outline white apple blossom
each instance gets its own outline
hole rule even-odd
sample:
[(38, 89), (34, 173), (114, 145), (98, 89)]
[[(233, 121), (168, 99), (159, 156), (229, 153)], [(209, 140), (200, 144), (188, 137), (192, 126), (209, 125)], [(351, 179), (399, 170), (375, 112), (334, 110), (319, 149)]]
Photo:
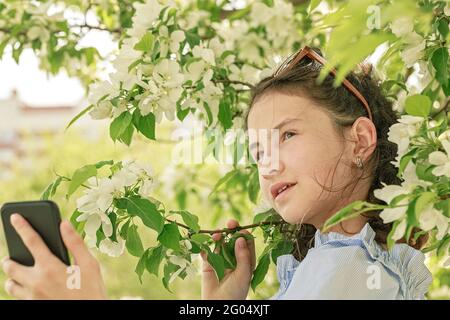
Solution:
[(259, 82), (260, 76), (260, 70), (253, 67), (249, 65), (245, 64), (241, 69), (236, 66), (234, 64), (229, 67), (231, 74), (229, 75), (229, 79), (235, 81), (240, 81), (254, 85)]
[(406, 45), (403, 49), (400, 54), (402, 59), (407, 67), (412, 67), (416, 61), (422, 58), (426, 44), (425, 39), (415, 32), (411, 32), (404, 36), (405, 41)]
[(400, 38), (413, 32), (414, 25), (411, 17), (406, 16), (404, 17), (399, 18), (392, 22), (391, 29), (394, 34), (398, 37)]
[[(409, 147), (410, 143), (410, 139), (416, 135), (424, 120), (424, 118), (415, 116), (407, 115), (402, 115), (396, 124), (392, 125), (389, 130), (388, 135), (388, 140), (398, 145), (398, 149), (397, 153), (400, 158), (405, 152), (406, 153)], [(398, 162), (394, 163), (398, 168)]]
[(213, 50), (208, 48), (205, 48), (204, 45), (197, 45), (192, 49), (192, 53), (194, 57), (201, 58), (210, 65), (215, 66), (215, 54)]
[(117, 87), (113, 87), (113, 86), (110, 82), (105, 80), (106, 81), (96, 82), (90, 85), (89, 88), (88, 102), (93, 105), (97, 104), (100, 99), (106, 96), (107, 97), (114, 94), (118, 92), (119, 88)]
[(82, 214), (75, 219), (79, 222), (86, 221), (85, 227), (85, 231), (88, 236), (91, 245), (96, 243), (96, 232), (101, 227), (106, 237), (112, 236), (112, 225), (110, 220), (106, 213), (111, 206), (114, 198), (120, 198), (124, 195), (124, 186), (130, 186), (136, 182), (138, 178), (136, 174), (124, 167), (118, 171), (110, 178), (101, 178), (91, 177), (87, 182), (89, 187), (85, 192), (85, 194), (76, 201), (78, 211)]
[(112, 241), (110, 238), (106, 238), (102, 240), (99, 244), (99, 248), (100, 252), (104, 253), (112, 257), (118, 257), (122, 255), (124, 251), (125, 245), (125, 240), (119, 236), (117, 236), (117, 242)]
[(407, 221), (406, 218), (403, 218), (399, 224), (397, 226), (392, 237), (393, 240), (396, 241), (400, 239), (404, 236), (406, 229), (407, 225)]
[(422, 210), (419, 214), (419, 218), (420, 228), (425, 231), (429, 231), (436, 227), (437, 227), (438, 232), (436, 236), (437, 240), (440, 240), (446, 235), (449, 228), (450, 219), (445, 216), (441, 211), (434, 208), (433, 204), (429, 204), (427, 207)]
[[(374, 190), (374, 196), (379, 199), (382, 200), (388, 204), (396, 197), (403, 194), (405, 195), (409, 194), (418, 186), (426, 187), (431, 185), (431, 182), (420, 180), (416, 174), (416, 167), (411, 160), (406, 167), (403, 176), (404, 180), (401, 185), (387, 185), (382, 181), (383, 188)], [(406, 197), (397, 203), (396, 207), (392, 208), (385, 208), (380, 214), (381, 219), (382, 217), (384, 223), (387, 223), (402, 219), (406, 214), (408, 201), (410, 200)]]
[(435, 151), (429, 154), (429, 158), (428, 159), (431, 164), (436, 165), (432, 172), (435, 176), (443, 176), (443, 175), (450, 178), (450, 140), (442, 140), (441, 142), (445, 151), (446, 152), (439, 151)]
[(185, 71), (184, 73), (185, 75), (185, 79), (186, 81), (190, 80), (194, 83), (203, 77), (206, 71), (211, 69), (208, 69), (208, 64), (203, 60), (198, 60), (200, 61), (195, 61), (184, 67)]
[(107, 100), (102, 100), (96, 105), (94, 107), (89, 113), (92, 119), (97, 120), (109, 118), (111, 117), (112, 113), (113, 106), (111, 102)]
[(183, 83), (184, 79), (184, 75), (180, 71), (180, 65), (175, 61), (167, 59), (163, 59), (156, 65), (153, 71), (153, 77), (156, 83), (165, 87), (170, 88), (174, 88), (179, 87)]
[(130, 90), (137, 81), (137, 77), (134, 70), (128, 71), (128, 66), (141, 57), (141, 52), (134, 49), (135, 44), (138, 42), (138, 38), (125, 38), (117, 56), (113, 62), (113, 66), (116, 71), (110, 75), (113, 87), (119, 88), (121, 83), (124, 90)]
[(169, 35), (169, 32), (167, 26), (163, 25), (162, 25), (159, 30), (159, 35), (160, 35), (159, 39), (160, 45), (160, 53), (162, 57), (166, 57), (169, 52), (171, 53), (175, 53), (179, 51), (180, 47), (180, 43), (185, 40), (185, 35), (183, 31), (181, 30), (177, 30), (173, 32)]
[(132, 28), (128, 30), (128, 35), (135, 38), (140, 38), (146, 33), (149, 28), (153, 26), (161, 11), (163, 7), (158, 0), (148, 0), (144, 3), (134, 2), (133, 5), (136, 10), (136, 12), (132, 19), (133, 23)]

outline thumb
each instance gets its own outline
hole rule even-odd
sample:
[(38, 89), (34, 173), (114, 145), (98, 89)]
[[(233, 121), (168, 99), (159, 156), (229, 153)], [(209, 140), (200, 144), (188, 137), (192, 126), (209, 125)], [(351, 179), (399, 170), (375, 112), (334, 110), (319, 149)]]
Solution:
[(66, 220), (61, 222), (60, 229), (62, 238), (64, 243), (73, 256), (75, 260), (75, 264), (82, 264), (88, 261), (92, 256), (89, 251), (85, 245), (83, 240), (80, 235), (76, 232), (70, 223)]
[(235, 253), (237, 265), (235, 270), (235, 274), (240, 277), (241, 277), (242, 281), (250, 281), (252, 275), (251, 258), (251, 254), (249, 248), (248, 248), (246, 239), (244, 237), (240, 237), (236, 240), (235, 247)]

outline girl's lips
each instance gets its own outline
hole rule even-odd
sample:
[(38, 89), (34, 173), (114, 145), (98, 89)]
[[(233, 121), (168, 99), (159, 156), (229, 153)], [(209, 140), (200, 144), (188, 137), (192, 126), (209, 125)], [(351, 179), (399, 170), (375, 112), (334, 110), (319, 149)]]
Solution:
[(284, 198), (291, 189), (296, 186), (296, 183), (292, 185), (287, 188), (283, 191), (277, 195), (276, 196), (274, 200), (274, 201), (278, 201)]

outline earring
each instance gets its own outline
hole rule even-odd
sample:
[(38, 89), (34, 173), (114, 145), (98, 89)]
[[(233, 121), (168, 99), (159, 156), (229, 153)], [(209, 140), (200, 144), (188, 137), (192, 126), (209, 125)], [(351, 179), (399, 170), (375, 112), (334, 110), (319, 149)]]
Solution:
[(358, 156), (356, 158), (356, 164), (358, 168), (362, 168), (363, 167), (363, 163), (361, 158)]

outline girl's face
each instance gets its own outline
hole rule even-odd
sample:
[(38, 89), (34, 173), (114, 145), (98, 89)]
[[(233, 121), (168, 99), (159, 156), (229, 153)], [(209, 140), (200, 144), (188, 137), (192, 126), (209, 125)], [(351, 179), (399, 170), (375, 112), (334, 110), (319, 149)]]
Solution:
[[(334, 128), (328, 115), (307, 98), (288, 95), (282, 93), (270, 92), (260, 97), (253, 106), (248, 117), (249, 139), (250, 153), (258, 163), (259, 179), (262, 193), (265, 198), (286, 222), (294, 224), (299, 223), (310, 223), (320, 228), (324, 221), (351, 199), (343, 199), (341, 189), (356, 172), (351, 172), (350, 166), (356, 156), (350, 142), (343, 141)], [(314, 180), (314, 174), (320, 184), (330, 187), (338, 192), (322, 191), (322, 187)], [(288, 188), (280, 193), (280, 188), (287, 184)], [(270, 131), (274, 128), (278, 129), (278, 137), (275, 131)], [(353, 193), (352, 198), (359, 195)], [(366, 157), (362, 156), (364, 162)], [(365, 191), (360, 187), (361, 192)]]

